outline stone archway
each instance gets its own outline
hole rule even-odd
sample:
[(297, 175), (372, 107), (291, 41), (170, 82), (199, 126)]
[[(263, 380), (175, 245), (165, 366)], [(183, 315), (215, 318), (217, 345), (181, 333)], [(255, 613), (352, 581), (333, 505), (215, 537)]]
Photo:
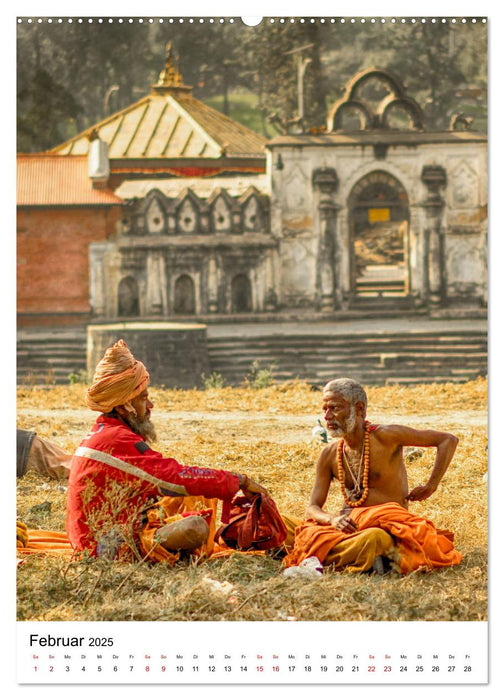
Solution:
[(234, 276), (231, 282), (231, 310), (233, 313), (248, 312), (252, 311), (252, 293), (250, 281), (246, 274), (239, 274)]
[(354, 300), (376, 301), (383, 303), (385, 299), (396, 300), (407, 297), (410, 290), (409, 222), (410, 218), (408, 197), (404, 187), (395, 177), (384, 171), (376, 170), (364, 176), (352, 188), (348, 201), (350, 243), (350, 275), (352, 296)]
[(120, 280), (118, 291), (118, 316), (129, 317), (140, 316), (139, 301), (139, 291), (138, 284), (135, 278), (131, 276), (127, 276)]
[(178, 314), (194, 314), (196, 309), (195, 298), (195, 289), (193, 280), (188, 274), (183, 274), (176, 279), (174, 290), (174, 312)]

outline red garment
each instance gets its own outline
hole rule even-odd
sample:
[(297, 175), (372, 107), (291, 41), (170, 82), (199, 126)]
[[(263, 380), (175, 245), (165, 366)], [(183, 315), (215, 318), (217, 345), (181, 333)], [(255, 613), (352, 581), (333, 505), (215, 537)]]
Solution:
[[(66, 530), (71, 544), (78, 550), (88, 549), (95, 554), (96, 544), (91, 529), (96, 533), (98, 526), (103, 520), (121, 523), (134, 520), (133, 527), (139, 526), (139, 510), (150, 499), (158, 500), (161, 495), (178, 496), (191, 495), (230, 500), (239, 489), (239, 476), (226, 471), (180, 465), (175, 459), (163, 457), (160, 453), (153, 450), (121, 420), (101, 414), (73, 457), (68, 480)], [(126, 503), (114, 503), (113, 489), (118, 483), (132, 488)], [(113, 465), (102, 463), (107, 459), (113, 463), (115, 457), (123, 461)], [(93, 459), (92, 453), (84, 454), (88, 450), (98, 451)], [(128, 468), (135, 473), (127, 473)]]

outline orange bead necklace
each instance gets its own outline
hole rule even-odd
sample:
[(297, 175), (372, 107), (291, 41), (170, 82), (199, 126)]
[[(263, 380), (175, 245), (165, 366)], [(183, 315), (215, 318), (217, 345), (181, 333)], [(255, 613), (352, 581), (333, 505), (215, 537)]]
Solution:
[[(362, 480), (362, 495), (355, 502), (350, 499), (348, 491), (345, 486), (345, 479), (343, 462), (344, 456), (344, 440), (341, 438), (337, 448), (337, 469), (340, 486), (345, 502), (349, 507), (356, 508), (363, 504), (368, 497), (369, 489), (370, 453), (369, 443), (370, 439), (369, 421), (365, 421), (365, 429), (363, 449), (363, 454), (361, 460), (361, 467), (363, 460), (364, 470)], [(352, 476), (353, 476), (349, 467), (348, 468)], [(355, 489), (349, 493), (354, 493)], [(359, 470), (359, 478), (360, 476), (360, 468)]]

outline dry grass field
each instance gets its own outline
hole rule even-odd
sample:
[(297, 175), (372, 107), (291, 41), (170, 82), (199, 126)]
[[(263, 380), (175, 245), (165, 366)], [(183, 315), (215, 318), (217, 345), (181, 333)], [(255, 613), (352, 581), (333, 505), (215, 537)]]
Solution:
[[(172, 567), (163, 564), (125, 563), (86, 559), (74, 563), (58, 557), (27, 556), (18, 568), (18, 620), (487, 620), (487, 433), (486, 418), (487, 384), (483, 379), (463, 384), (369, 387), (369, 420), (381, 423), (401, 422), (416, 427), (431, 427), (454, 432), (460, 439), (455, 457), (437, 492), (427, 502), (411, 504), (411, 510), (432, 519), (438, 527), (454, 530), (456, 546), (464, 557), (461, 566), (429, 573), (413, 573), (403, 578), (393, 571), (385, 576), (341, 574), (327, 569), (321, 579), (313, 581), (283, 578), (281, 562), (269, 557), (239, 556), (196, 563), (187, 561)], [(321, 393), (299, 382), (261, 388), (225, 388), (202, 391), (151, 390), (160, 451), (185, 463), (247, 472), (266, 486), (282, 512), (303, 516), (313, 481), (315, 463), (322, 444), (311, 436), (320, 414)], [(85, 405), (83, 384), (64, 387), (22, 387), (18, 388), (17, 427), (36, 430), (39, 435), (73, 452), (95, 419)], [(17, 482), (17, 516), (31, 528), (64, 530), (65, 484), (30, 473)], [(432, 465), (433, 451), (428, 450), (408, 464), (410, 486), (424, 482)], [(327, 507), (337, 509), (341, 496), (334, 488)]]

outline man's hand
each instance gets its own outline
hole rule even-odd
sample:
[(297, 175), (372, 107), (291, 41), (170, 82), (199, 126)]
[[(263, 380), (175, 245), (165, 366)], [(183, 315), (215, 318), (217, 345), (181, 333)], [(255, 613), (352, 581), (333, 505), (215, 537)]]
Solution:
[(411, 501), (421, 501), (425, 500), (431, 496), (435, 492), (436, 488), (428, 484), (418, 486), (412, 489), (406, 497), (406, 500)]
[(247, 476), (245, 475), (240, 475), (240, 489), (243, 491), (244, 495), (250, 498), (255, 494), (261, 493), (267, 495), (268, 493), (266, 489), (262, 486)]
[(346, 514), (341, 516), (340, 515), (333, 517), (331, 521), (331, 525), (337, 529), (345, 533), (350, 534), (356, 532), (358, 528), (355, 522), (351, 519), (350, 515)]

